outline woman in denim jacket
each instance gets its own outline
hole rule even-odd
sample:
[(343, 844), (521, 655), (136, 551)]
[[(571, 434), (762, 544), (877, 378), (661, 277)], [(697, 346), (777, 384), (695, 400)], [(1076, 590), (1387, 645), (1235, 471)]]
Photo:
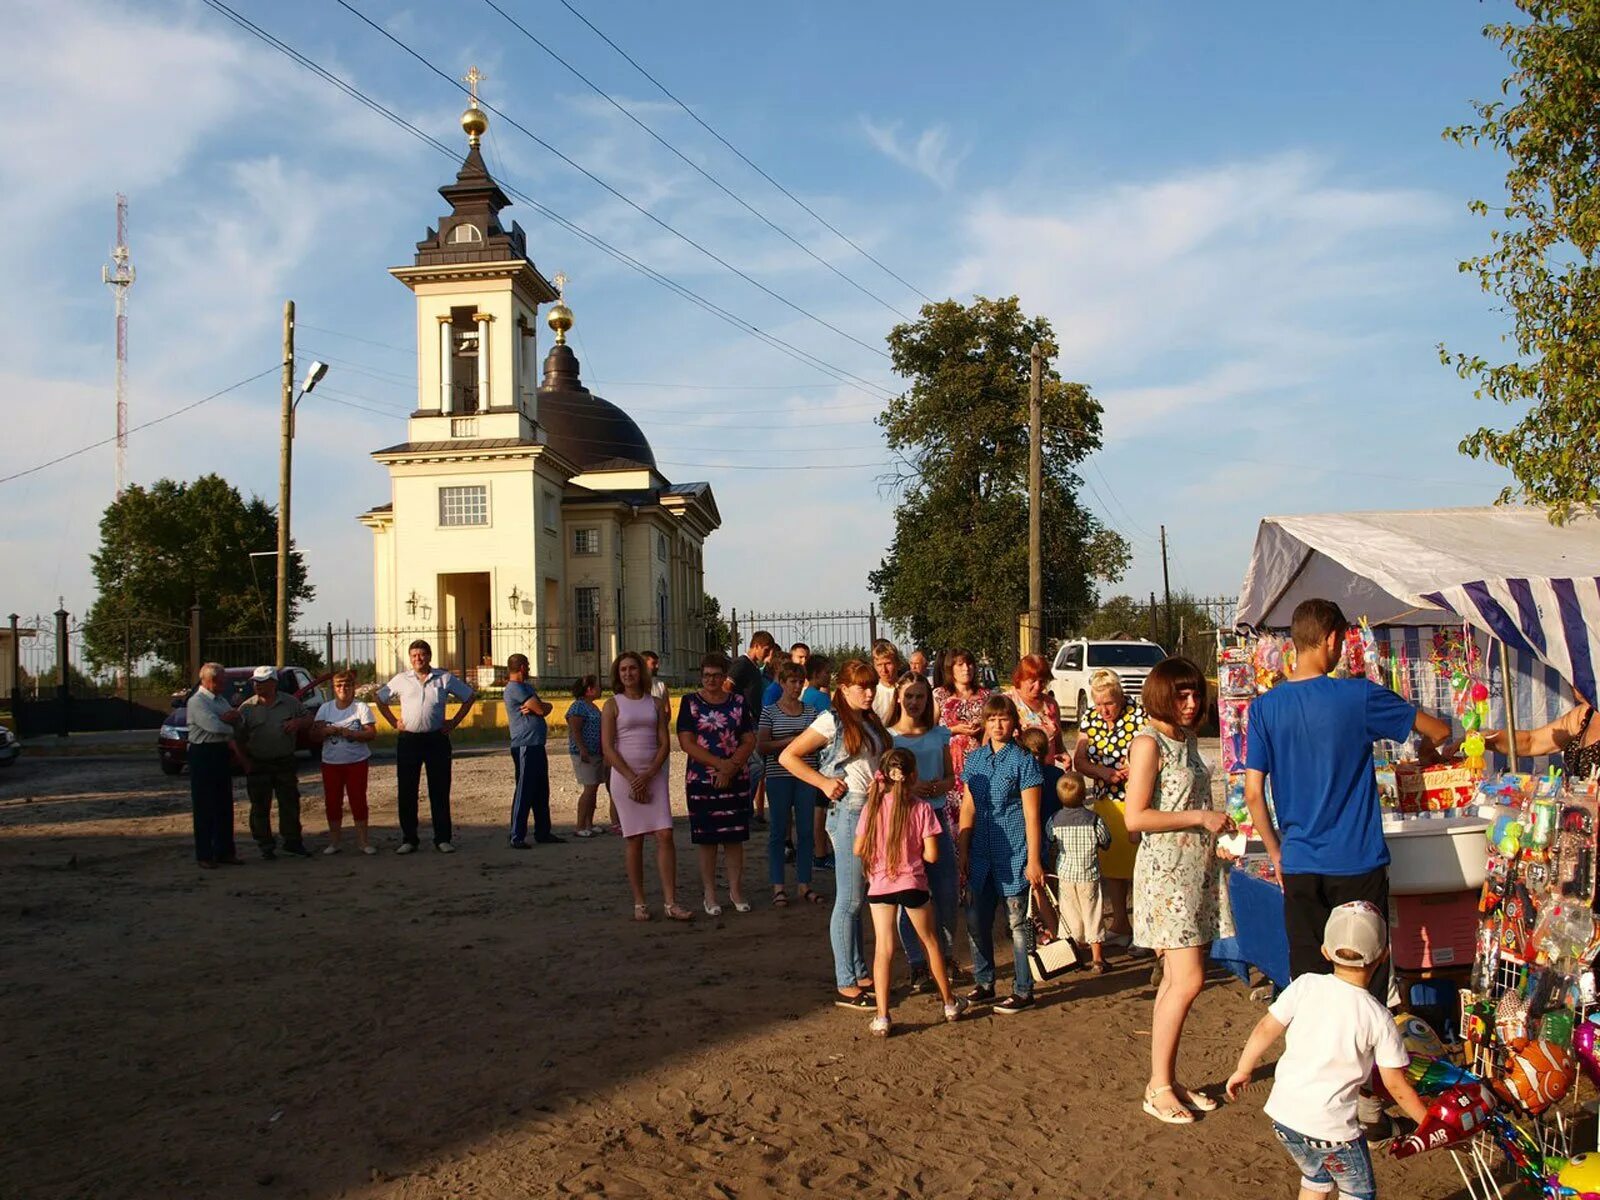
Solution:
[[(842, 665), (836, 677), (832, 711), (820, 714), (810, 727), (794, 738), (780, 755), (779, 762), (790, 775), (817, 788), (830, 803), (827, 826), (835, 857), (835, 897), (830, 926), (838, 999), (840, 1007), (870, 1009), (874, 1007), (869, 966), (863, 952), (860, 914), (865, 894), (865, 880), (854, 850), (855, 831), (880, 757), (890, 748), (892, 739), (871, 707), (878, 676), (871, 666), (853, 658)], [(805, 763), (805, 756), (821, 751), (816, 770)]]

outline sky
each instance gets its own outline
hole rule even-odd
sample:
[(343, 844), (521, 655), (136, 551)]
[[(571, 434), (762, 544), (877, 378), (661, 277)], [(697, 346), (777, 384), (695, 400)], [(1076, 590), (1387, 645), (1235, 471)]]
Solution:
[[(543, 274), (565, 273), (585, 383), (635, 416), (672, 481), (710, 480), (724, 521), (706, 545), (706, 585), (726, 611), (858, 610), (894, 529), (894, 497), (882, 493), (881, 389), (897, 390), (882, 339), (928, 298), (1013, 295), (1055, 325), (1063, 376), (1086, 383), (1104, 406), (1105, 446), (1086, 464), (1084, 501), (1133, 544), (1132, 568), (1104, 594), (1162, 587), (1158, 529), (1167, 528), (1173, 585), (1207, 595), (1237, 593), (1259, 520), (1269, 514), (1489, 504), (1509, 477), (1456, 451), (1468, 431), (1512, 418), (1439, 363), (1438, 344), (1496, 355), (1507, 321), (1457, 263), (1487, 246), (1490, 227), (1466, 202), (1499, 194), (1506, 164), (1494, 150), (1458, 148), (1440, 135), (1498, 89), (1507, 64), (1480, 28), (1507, 15), (1506, 4), (1196, 5), (1184, 3), (916, 4), (573, 1), (575, 7), (737, 149), (894, 273), (885, 273), (744, 164), (556, 0), (494, 1), (617, 103), (591, 89), (482, 0), (347, 2), (455, 78), (476, 63), (492, 113), (485, 156), (497, 178), (833, 370), (794, 360), (666, 290), (520, 202), (510, 207)], [(265, 370), (266, 376), (128, 438), (131, 482), (219, 471), (243, 491), (276, 500), (281, 306), (297, 301), (299, 359), (324, 358), (332, 369), (299, 411), (293, 528), (318, 593), (307, 619), (371, 623), (371, 536), (354, 518), (390, 494), (370, 451), (401, 441), (416, 395), (413, 297), (385, 271), (410, 262), (463, 152), (461, 92), (333, 0), (228, 0), (241, 14), (452, 147), (451, 159), (413, 139), (198, 1), (4, 3), (8, 33), (0, 52), (0, 196), (0, 385), (6, 398), (0, 477), (24, 471), (115, 433), (113, 301), (99, 274), (114, 240), (114, 193), (127, 193), (135, 283), (130, 293), (129, 425), (159, 418)], [(0, 485), (0, 611), (88, 610), (99, 518), (115, 489), (109, 444)], [(630, 113), (813, 253), (785, 240), (630, 120)], [(514, 120), (662, 221), (654, 223), (511, 125)], [(720, 265), (690, 241), (743, 271), (793, 308)]]

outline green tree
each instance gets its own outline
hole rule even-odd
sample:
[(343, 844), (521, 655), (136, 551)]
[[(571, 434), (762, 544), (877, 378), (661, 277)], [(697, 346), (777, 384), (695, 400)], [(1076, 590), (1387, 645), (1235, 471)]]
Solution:
[[(1509, 467), (1525, 497), (1549, 507), (1553, 521), (1600, 502), (1600, 280), (1595, 255), (1600, 236), (1600, 0), (1513, 0), (1529, 22), (1486, 25), (1484, 35), (1505, 49), (1512, 67), (1499, 99), (1473, 103), (1479, 121), (1444, 131), (1457, 144), (1491, 144), (1510, 157), (1503, 208), (1477, 199), (1468, 206), (1478, 215), (1497, 217), (1489, 251), (1460, 263), (1461, 271), (1475, 274), (1483, 290), (1500, 298), (1512, 319), (1513, 359), (1495, 364), (1481, 355), (1440, 350), (1441, 358), (1463, 378), (1477, 381), (1475, 395), (1509, 405), (1522, 416), (1509, 430), (1479, 429), (1461, 442), (1462, 453)], [(1515, 489), (1506, 488), (1499, 499), (1508, 502)]]
[[(271, 630), (276, 582), (275, 560), (263, 557), (253, 571), (250, 554), (276, 548), (277, 526), (274, 510), (259, 498), (244, 499), (237, 489), (213, 473), (189, 483), (164, 479), (146, 488), (134, 484), (106, 509), (101, 521), (101, 545), (91, 560), (99, 594), (88, 615), (87, 648), (92, 663), (122, 663), (126, 628), (135, 661), (148, 656), (179, 667), (187, 643), (172, 630), (188, 624), (190, 606), (197, 602), (203, 607), (206, 630), (213, 636), (260, 634)], [(290, 623), (314, 595), (300, 554), (291, 548), (289, 585)]]
[(703, 591), (700, 618), (700, 623), (703, 629), (707, 648), (726, 651), (732, 646), (733, 636), (731, 625), (723, 615), (719, 599)]
[(1028, 384), (1031, 344), (1044, 344), (1042, 518), (1045, 605), (1070, 621), (1096, 607), (1096, 581), (1119, 579), (1129, 560), (1128, 546), (1078, 502), (1076, 466), (1100, 445), (1100, 407), (1083, 384), (1063, 381), (1054, 367), (1053, 331), (1045, 318), (1024, 316), (1016, 297), (994, 300), (976, 296), (970, 306), (948, 300), (923, 306), (918, 321), (896, 327), (887, 338), (896, 371), (912, 383), (877, 419), (902, 467), (891, 483), (901, 492), (893, 544), (868, 581), (890, 622), (909, 630), (915, 644), (964, 647), (1003, 658), (1014, 651), (1018, 618), (1028, 603)]

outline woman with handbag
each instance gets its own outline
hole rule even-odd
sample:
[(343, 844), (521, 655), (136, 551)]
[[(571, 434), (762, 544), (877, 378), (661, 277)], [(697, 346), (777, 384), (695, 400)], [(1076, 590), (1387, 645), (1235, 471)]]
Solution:
[(1142, 836), (1133, 876), (1133, 941), (1163, 955), (1164, 972), (1155, 997), (1151, 1041), (1151, 1073), (1143, 1098), (1144, 1112), (1167, 1124), (1190, 1124), (1197, 1113), (1215, 1110), (1217, 1101), (1177, 1083), (1178, 1046), (1186, 1018), (1202, 987), (1209, 943), (1235, 931), (1216, 847), (1217, 837), (1233, 828), (1228, 815), (1211, 807), (1210, 774), (1198, 751), (1195, 734), (1205, 709), (1207, 684), (1198, 666), (1184, 658), (1168, 658), (1155, 667), (1145, 682), (1142, 697), (1149, 723), (1130, 745), (1126, 811), (1127, 829)]
[(969, 891), (967, 922), (976, 985), (967, 998), (974, 1002), (994, 1000), (993, 925), (1003, 899), (1015, 954), (1013, 993), (995, 1006), (995, 1012), (1009, 1016), (1032, 1006), (1033, 979), (1028, 958), (1034, 942), (1028, 899), (1030, 887), (1043, 887), (1041, 811), (1042, 772), (1036, 759), (1013, 740), (1019, 721), (1012, 699), (998, 694), (987, 701), (982, 714), (985, 742), (966, 756), (964, 794), (957, 848)]
[[(836, 1005), (867, 1011), (875, 1006), (863, 948), (860, 913), (865, 894), (863, 871), (854, 849), (857, 826), (882, 755), (890, 748), (891, 738), (872, 707), (879, 675), (859, 658), (846, 661), (838, 670), (831, 711), (819, 714), (809, 728), (793, 739), (778, 757), (782, 767), (793, 777), (820, 790), (829, 803), (827, 829), (835, 856), (835, 894), (830, 926), (837, 990)], [(820, 751), (817, 767), (809, 766), (805, 758)]]

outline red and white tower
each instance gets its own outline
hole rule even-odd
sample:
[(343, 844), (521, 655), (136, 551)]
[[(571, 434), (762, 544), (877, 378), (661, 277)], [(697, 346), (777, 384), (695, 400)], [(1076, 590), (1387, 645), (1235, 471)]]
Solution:
[(112, 253), (112, 261), (101, 268), (103, 282), (112, 289), (115, 301), (116, 327), (116, 365), (115, 388), (116, 430), (116, 495), (119, 499), (124, 489), (126, 465), (127, 418), (126, 387), (127, 337), (127, 294), (137, 275), (131, 263), (126, 230), (127, 198), (119, 192), (116, 196), (117, 226), (117, 241)]

